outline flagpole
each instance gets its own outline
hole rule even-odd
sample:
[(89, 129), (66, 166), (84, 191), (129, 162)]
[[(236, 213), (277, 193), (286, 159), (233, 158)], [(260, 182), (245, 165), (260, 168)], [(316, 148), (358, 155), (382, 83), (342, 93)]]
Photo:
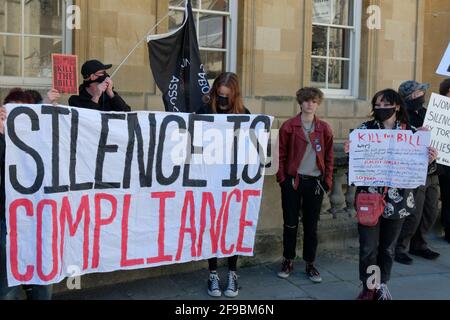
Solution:
[[(110, 77), (113, 78), (114, 76), (118, 71), (124, 64), (135, 51), (142, 43), (143, 41), (147, 39), (148, 35), (149, 35), (166, 19), (171, 15), (171, 11), (169, 11), (168, 14), (158, 21), (147, 33), (135, 46), (129, 53), (122, 61), (119, 65), (114, 71)], [(176, 6), (180, 6), (184, 1), (186, 6), (188, 0), (183, 0)]]

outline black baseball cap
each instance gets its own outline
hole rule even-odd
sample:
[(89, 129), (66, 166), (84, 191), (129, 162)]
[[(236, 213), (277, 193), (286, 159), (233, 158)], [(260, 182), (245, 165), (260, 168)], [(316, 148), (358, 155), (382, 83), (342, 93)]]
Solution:
[(81, 69), (81, 74), (82, 72), (83, 79), (87, 79), (89, 76), (99, 71), (100, 70), (107, 70), (111, 68), (112, 64), (105, 65), (101, 62), (97, 60), (89, 60), (84, 63)]

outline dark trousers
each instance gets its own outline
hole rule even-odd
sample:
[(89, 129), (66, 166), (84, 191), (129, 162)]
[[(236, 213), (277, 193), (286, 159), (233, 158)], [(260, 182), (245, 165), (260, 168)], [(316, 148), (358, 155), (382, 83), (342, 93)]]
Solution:
[(439, 180), (440, 186), (442, 207), (441, 216), (441, 221), (444, 228), (445, 234), (450, 237), (450, 177), (444, 176), (439, 176)]
[(296, 191), (292, 184), (293, 177), (287, 177), (281, 186), (282, 201), (283, 217), (284, 221), (283, 244), (284, 249), (283, 254), (284, 258), (293, 260), (296, 256), (296, 250), (297, 236), (300, 208), (302, 212), (303, 236), (303, 258), (306, 262), (311, 263), (315, 261), (318, 242), (317, 233), (317, 229), (324, 193), (319, 184), (319, 180), (312, 178), (300, 180), (300, 185)]
[(17, 300), (21, 298), (22, 294), (22, 289), (25, 289), (26, 297), (29, 300), (51, 300), (52, 294), (52, 285), (46, 286), (42, 286), (34, 285), (24, 286), (8, 287), (6, 266), (7, 262), (6, 253), (6, 226), (4, 221), (0, 221), (0, 300)]
[(404, 220), (405, 219), (391, 220), (380, 217), (378, 224), (374, 227), (369, 227), (358, 224), (359, 240), (360, 244), (359, 263), (359, 267), (360, 279), (366, 287), (367, 279), (372, 275), (367, 273), (370, 266), (379, 266), (381, 273), (381, 279), (377, 279), (383, 283), (387, 283), (390, 279), (391, 272), (395, 251), (395, 246), (403, 224)]
[[(237, 255), (228, 258), (228, 267), (229, 271), (237, 271), (237, 265), (238, 257)], [(217, 258), (210, 258), (212, 259), (208, 259), (209, 269), (209, 271), (215, 271), (217, 270), (218, 260)]]
[(406, 218), (396, 246), (396, 253), (406, 253), (408, 247), (413, 250), (424, 250), (428, 248), (428, 245), (425, 239), (425, 235), (431, 230), (438, 217), (439, 180), (437, 175), (432, 175), (427, 177), (426, 185), (420, 187), (415, 190), (415, 196), (416, 210), (413, 210), (412, 214)]

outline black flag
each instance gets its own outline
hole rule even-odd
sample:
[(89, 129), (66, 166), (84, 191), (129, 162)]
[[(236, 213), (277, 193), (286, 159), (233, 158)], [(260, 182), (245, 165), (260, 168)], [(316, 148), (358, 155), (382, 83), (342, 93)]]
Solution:
[(191, 1), (188, 0), (185, 7), (184, 21), (181, 27), (174, 31), (163, 35), (150, 36), (147, 38), (149, 50), (150, 63), (153, 76), (158, 87), (161, 90), (166, 111), (171, 112), (182, 112), (191, 113), (195, 112), (204, 105), (205, 101), (204, 96), (208, 93), (210, 88), (204, 68), (201, 62), (195, 26), (192, 11)]

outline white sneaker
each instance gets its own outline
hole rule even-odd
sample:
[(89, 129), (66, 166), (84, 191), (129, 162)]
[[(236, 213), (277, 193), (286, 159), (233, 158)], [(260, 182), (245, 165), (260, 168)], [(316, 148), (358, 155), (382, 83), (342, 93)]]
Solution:
[(322, 279), (319, 272), (315, 267), (315, 266), (311, 264), (307, 264), (306, 269), (306, 273), (310, 280), (314, 283), (321, 283), (322, 281)]
[(209, 279), (208, 282), (208, 295), (210, 295), (212, 297), (221, 297), (222, 293), (220, 289), (219, 278), (217, 274), (218, 273), (210, 273)]
[(281, 271), (278, 273), (278, 277), (284, 279), (288, 278), (293, 271), (293, 261), (288, 259), (283, 259)]
[(227, 279), (228, 279), (227, 283), (227, 287), (225, 291), (224, 290), (224, 295), (229, 298), (233, 298), (237, 297), (239, 292), (238, 288), (238, 284), (237, 279), (238, 277), (234, 271), (229, 271), (228, 274)]

